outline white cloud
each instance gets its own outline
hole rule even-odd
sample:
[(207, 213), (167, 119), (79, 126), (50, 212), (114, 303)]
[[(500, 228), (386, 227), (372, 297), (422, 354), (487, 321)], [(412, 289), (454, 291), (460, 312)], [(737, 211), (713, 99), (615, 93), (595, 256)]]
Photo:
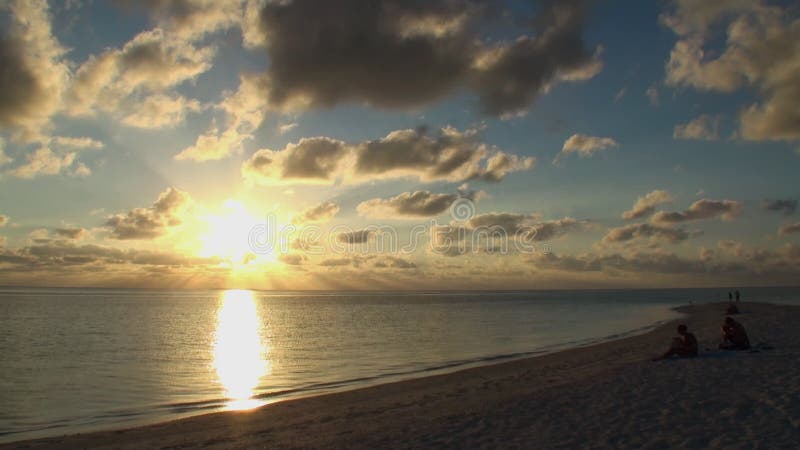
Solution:
[[(164, 103), (169, 97), (164, 96), (169, 89), (196, 78), (210, 69), (216, 50), (213, 46), (200, 47), (185, 39), (178, 39), (158, 27), (138, 34), (119, 49), (110, 49), (91, 57), (78, 67), (68, 94), (67, 111), (73, 115), (91, 115), (99, 111), (109, 113), (121, 118), (135, 116), (131, 121), (138, 126), (146, 124), (147, 120), (142, 118), (136, 119), (136, 114), (144, 114), (137, 109), (144, 107), (152, 107), (155, 113), (161, 112), (157, 103)], [(149, 99), (139, 99), (150, 94), (165, 94)], [(157, 125), (163, 123), (164, 119), (154, 118), (153, 122)]]
[(719, 139), (719, 127), (720, 117), (703, 114), (684, 124), (677, 124), (674, 129), (673, 138), (678, 139), (713, 140)]
[(268, 109), (261, 98), (264, 89), (265, 78), (251, 75), (241, 75), (238, 90), (226, 96), (217, 107), (226, 113), (226, 127), (222, 130), (213, 125), (205, 134), (199, 136), (194, 144), (184, 149), (173, 158), (177, 160), (186, 160), (199, 162), (223, 159), (231, 155), (242, 151), (242, 145), (245, 140), (251, 138), (252, 133), (261, 125)]
[(282, 124), (278, 126), (278, 133), (282, 135), (292, 130), (298, 126), (298, 124), (294, 122), (290, 123), (288, 123)]
[(145, 208), (134, 208), (126, 213), (113, 215), (107, 218), (105, 225), (110, 229), (112, 238), (120, 240), (137, 239), (152, 239), (165, 234), (168, 230), (181, 224), (184, 219), (184, 215), (193, 203), (190, 195), (186, 192), (170, 187), (159, 195), (158, 199), (152, 206)]
[(80, 137), (56, 136), (51, 139), (51, 145), (73, 149), (102, 149), (105, 145), (101, 142), (89, 137)]
[(201, 104), (196, 100), (177, 95), (154, 94), (147, 97), (133, 107), (131, 112), (122, 118), (122, 123), (133, 127), (149, 129), (174, 127), (184, 122), (187, 112), (199, 112), (202, 108)]
[(669, 192), (662, 190), (654, 190), (643, 196), (638, 197), (637, 201), (633, 206), (631, 210), (625, 211), (622, 215), (622, 219), (629, 220), (638, 219), (653, 213), (656, 206), (660, 204), (672, 202), (673, 199)]
[(56, 175), (69, 168), (75, 160), (76, 153), (72, 152), (60, 156), (51, 151), (48, 147), (40, 147), (31, 154), (27, 156), (27, 162), (20, 166), (7, 172), (8, 174), (16, 177), (28, 179), (36, 177), (40, 175)]
[(669, 224), (700, 220), (711, 219), (719, 217), (723, 220), (732, 220), (739, 216), (743, 209), (743, 205), (740, 201), (726, 200), (701, 199), (693, 203), (687, 210), (679, 212), (669, 212), (661, 211), (655, 214), (651, 219), (653, 223)]
[(577, 154), (581, 157), (591, 157), (597, 152), (611, 148), (618, 147), (618, 143), (615, 139), (608, 137), (599, 137), (580, 134), (572, 134), (564, 143), (562, 149), (553, 161), (553, 164), (559, 165), (562, 158), (566, 157), (573, 153)]
[[(696, 89), (730, 93), (742, 88), (753, 89), (760, 100), (743, 108), (739, 118), (739, 135), (746, 140), (800, 140), (800, 111), (796, 106), (800, 101), (800, 85), (796, 82), (800, 75), (800, 52), (796, 44), (800, 39), (800, 20), (787, 9), (767, 4), (759, 0), (726, 2), (682, 0), (675, 2), (676, 7), (661, 16), (661, 20), (680, 37), (671, 52), (667, 68), (666, 83), (673, 86), (688, 86)], [(720, 51), (711, 53), (708, 49), (715, 27), (727, 27), (724, 48)]]

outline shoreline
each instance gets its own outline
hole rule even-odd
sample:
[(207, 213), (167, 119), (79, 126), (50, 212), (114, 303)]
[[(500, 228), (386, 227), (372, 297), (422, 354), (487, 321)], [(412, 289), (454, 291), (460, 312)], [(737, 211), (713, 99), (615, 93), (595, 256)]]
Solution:
[[(745, 370), (754, 361), (766, 358), (777, 367), (792, 363), (775, 358), (800, 343), (800, 334), (787, 324), (790, 316), (800, 321), (800, 307), (755, 303), (741, 303), (742, 320), (751, 332), (752, 343), (768, 340), (777, 350), (719, 355), (711, 351), (694, 360), (648, 362), (668, 345), (676, 322), (686, 322), (697, 335), (702, 349), (715, 345), (726, 302), (672, 308), (687, 315), (638, 334), (533, 356), (458, 369), (454, 371), (270, 403), (255, 410), (218, 412), (130, 428), (10, 442), (0, 448), (130, 448), (184, 446), (199, 446), (219, 448), (258, 446), (280, 447), (329, 447), (512, 446), (600, 445), (640, 447), (648, 436), (619, 429), (604, 441), (586, 430), (587, 424), (596, 434), (615, 427), (597, 427), (599, 420), (565, 399), (585, 402), (589, 410), (600, 408), (608, 419), (610, 411), (636, 407), (637, 395), (628, 402), (609, 394), (609, 385), (622, 389), (619, 396), (629, 395), (632, 386), (640, 388), (653, 379), (665, 384), (655, 394), (680, 402), (669, 389), (681, 374), (675, 371), (684, 365), (703, 376), (703, 365), (716, 366), (727, 377), (731, 370)], [(711, 445), (725, 429), (709, 429), (691, 434), (694, 441), (675, 441), (675, 431), (667, 429), (654, 435), (658, 440), (673, 439), (672, 445)], [(799, 412), (788, 423), (790, 433), (800, 433), (800, 404), (791, 404), (786, 410)], [(638, 415), (663, 405), (663, 397), (655, 405), (639, 400)], [(698, 387), (714, 390), (709, 381), (700, 377)], [(636, 426), (653, 424), (651, 416)], [(741, 359), (747, 364), (731, 364), (733, 358)], [(565, 426), (573, 420), (578, 428)], [(686, 420), (680, 413), (672, 419)], [(620, 378), (629, 381), (620, 387)]]
[[(222, 406), (229, 402), (224, 398), (217, 398), (195, 402), (209, 405), (214, 404), (222, 405), (217, 407), (202, 406), (201, 410), (161, 415), (143, 412), (141, 417), (137, 419), (99, 424), (67, 427), (59, 432), (50, 427), (33, 430), (28, 430), (18, 433), (34, 435), (11, 440), (3, 440), (16, 432), (0, 437), (0, 447), (32, 441), (43, 440), (68, 436), (93, 434), (139, 428), (169, 423), (212, 414), (250, 412), (280, 403), (357, 390), (418, 379), (448, 374), (500, 364), (542, 357), (572, 350), (604, 344), (649, 333), (663, 325), (679, 319), (683, 315), (676, 310), (682, 306), (664, 306), (665, 317), (648, 324), (602, 336), (569, 341), (522, 352), (490, 355), (467, 360), (458, 360), (446, 361), (434, 366), (406, 370), (353, 380), (345, 379), (326, 382), (321, 388), (315, 385), (257, 395), (246, 400), (258, 403), (257, 407), (241, 410), (232, 410)], [(180, 403), (159, 405), (156, 407), (167, 409), (184, 405)]]

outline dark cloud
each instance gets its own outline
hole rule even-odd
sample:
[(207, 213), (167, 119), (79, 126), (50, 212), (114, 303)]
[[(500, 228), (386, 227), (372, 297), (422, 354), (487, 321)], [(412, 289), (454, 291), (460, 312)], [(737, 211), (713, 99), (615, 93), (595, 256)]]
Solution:
[(347, 266), (352, 263), (352, 259), (348, 257), (344, 257), (342, 258), (331, 258), (322, 260), (319, 264), (321, 266), (333, 267), (338, 266)]
[(488, 43), (488, 38), (480, 35), (488, 18), (501, 16), (486, 12), (501, 10), (505, 2), (458, 0), (347, 0), (332, 2), (309, 0), (296, 0), (289, 2), (267, 2), (258, 15), (260, 37), (270, 57), (268, 102), (277, 107), (299, 102), (326, 107), (346, 102), (362, 103), (391, 108), (412, 108), (428, 104), (462, 88), (476, 92), (484, 112), (495, 116), (515, 113), (528, 107), (543, 90), (559, 81), (575, 81), (590, 78), (599, 71), (600, 65), (582, 41), (583, 7), (580, 1), (544, 2), (536, 19), (526, 22), (531, 28), (510, 43)]
[[(631, 255), (614, 254), (606, 255), (583, 254), (576, 256), (549, 254), (540, 253), (528, 260), (538, 268), (576, 272), (611, 271), (634, 272), (647, 272), (673, 274), (687, 274), (707, 272), (707, 267), (702, 261), (680, 257), (672, 253), (635, 253)], [(744, 270), (744, 266), (739, 266), (740, 270)]]
[(602, 240), (603, 243), (610, 244), (630, 241), (636, 239), (652, 238), (662, 240), (673, 244), (682, 242), (689, 238), (692, 234), (682, 229), (678, 228), (665, 227), (646, 223), (637, 223), (615, 228), (609, 230)]
[(790, 234), (800, 233), (800, 222), (794, 222), (796, 223), (787, 224), (779, 227), (778, 232), (778, 236), (784, 236)]
[(358, 146), (354, 171), (354, 176), (368, 178), (386, 174), (401, 175), (415, 175), (424, 180), (434, 180), (441, 179), (456, 181), (478, 179), (493, 182), (501, 181), (508, 172), (530, 169), (536, 161), (532, 158), (524, 158), (499, 152), (490, 158), (484, 166), (480, 164), (488, 156), (489, 152), (485, 145), (476, 141), (477, 130), (467, 130), (463, 132), (447, 127), (435, 135), (429, 134), (427, 129), (423, 128), (394, 131), (382, 139), (366, 142)]
[(743, 206), (741, 202), (729, 200), (718, 200), (702, 199), (693, 203), (687, 210), (680, 212), (669, 212), (661, 211), (655, 214), (652, 218), (653, 223), (663, 223), (667, 224), (709, 219), (719, 217), (723, 220), (731, 220), (737, 217), (741, 213)]
[(7, 249), (0, 251), (0, 261), (16, 265), (13, 269), (21, 270), (42, 269), (57, 269), (64, 265), (86, 265), (105, 266), (127, 264), (142, 266), (166, 266), (177, 267), (210, 266), (219, 264), (220, 258), (193, 257), (174, 253), (133, 249), (123, 249), (92, 244), (77, 245), (74, 240), (59, 240), (43, 239), (38, 243), (17, 249)]
[(787, 216), (794, 214), (796, 210), (798, 205), (798, 201), (793, 199), (769, 199), (763, 201), (762, 206), (764, 210), (775, 212), (780, 212)]
[(0, 126), (11, 128), (19, 125), (27, 117), (37, 115), (37, 110), (41, 104), (47, 101), (46, 93), (34, 71), (34, 67), (29, 67), (26, 59), (23, 54), (24, 48), (17, 40), (3, 36), (0, 36), (0, 82)]
[(274, 151), (266, 149), (259, 150), (247, 161), (242, 165), (242, 173), (246, 179), (264, 184), (275, 183), (285, 180), (290, 181), (319, 182), (333, 181), (337, 175), (342, 161), (348, 150), (347, 146), (344, 142), (324, 137), (303, 138), (296, 144), (288, 144), (282, 151)]
[(57, 228), (53, 230), (56, 235), (60, 237), (74, 240), (78, 240), (86, 238), (89, 234), (88, 230), (81, 228)]
[(362, 244), (368, 242), (370, 238), (374, 233), (374, 230), (370, 229), (364, 229), (353, 231), (340, 233), (335, 237), (339, 242), (349, 244)]
[(340, 207), (333, 202), (327, 201), (306, 209), (296, 216), (292, 218), (292, 223), (295, 224), (315, 223), (326, 222), (333, 218), (339, 211)]
[(292, 265), (294, 266), (303, 265), (307, 259), (304, 255), (293, 253), (284, 253), (278, 256), (278, 260), (287, 265)]
[(446, 256), (456, 256), (472, 253), (506, 253), (523, 243), (527, 247), (533, 242), (545, 242), (565, 235), (573, 231), (583, 230), (589, 226), (588, 222), (580, 221), (570, 217), (547, 221), (539, 221), (540, 217), (534, 214), (530, 215), (512, 213), (494, 212), (475, 216), (462, 224), (454, 224), (439, 226), (433, 226), (430, 230), (430, 239), (431, 249), (434, 253)]
[(169, 228), (182, 224), (181, 214), (187, 208), (191, 201), (190, 194), (171, 187), (159, 195), (158, 200), (149, 208), (135, 208), (124, 214), (117, 214), (108, 218), (105, 224), (111, 231), (111, 237), (122, 240), (133, 239), (150, 239), (163, 235)]
[(480, 180), (499, 183), (510, 172), (532, 169), (535, 162), (534, 158), (507, 154), (498, 150), (490, 151), (485, 144), (476, 140), (477, 130), (471, 129), (462, 132), (447, 126), (434, 135), (424, 128), (397, 130), (380, 139), (351, 144), (325, 137), (305, 138), (278, 151), (263, 149), (256, 152), (241, 168), (245, 179), (262, 184), (294, 183), (331, 183), (337, 180), (352, 183), (384, 179), (391, 177), (415, 177), (425, 181), (445, 180), (449, 181)]
[(477, 199), (477, 193), (453, 194), (440, 194), (427, 191), (417, 191), (413, 192), (405, 192), (393, 197), (386, 199), (377, 198), (364, 201), (356, 207), (359, 214), (366, 217), (396, 219), (433, 217), (446, 212), (457, 199), (462, 198), (472, 201)]

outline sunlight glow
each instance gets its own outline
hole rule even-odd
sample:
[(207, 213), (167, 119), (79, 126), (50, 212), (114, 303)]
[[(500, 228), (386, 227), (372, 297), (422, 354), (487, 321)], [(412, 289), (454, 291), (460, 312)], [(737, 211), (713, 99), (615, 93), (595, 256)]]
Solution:
[(207, 230), (199, 237), (201, 246), (200, 255), (205, 256), (215, 256), (223, 258), (230, 262), (234, 268), (248, 264), (258, 260), (269, 262), (275, 260), (275, 254), (259, 255), (254, 254), (249, 247), (248, 238), (250, 232), (254, 226), (260, 223), (258, 219), (249, 213), (241, 202), (233, 200), (227, 200), (220, 214), (206, 216)]
[(253, 291), (246, 290), (228, 290), (222, 295), (218, 312), (218, 320), (214, 348), (214, 362), (217, 373), (228, 400), (227, 409), (232, 410), (250, 409), (263, 405), (264, 401), (253, 398), (261, 377), (269, 373), (270, 365), (268, 358), (268, 349), (263, 342), (260, 332), (261, 323)]

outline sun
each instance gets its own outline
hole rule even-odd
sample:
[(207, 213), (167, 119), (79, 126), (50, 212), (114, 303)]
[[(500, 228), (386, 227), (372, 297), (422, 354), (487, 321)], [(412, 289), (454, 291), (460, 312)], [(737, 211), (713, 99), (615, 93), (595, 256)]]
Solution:
[(219, 214), (212, 214), (205, 216), (205, 232), (200, 235), (200, 255), (209, 257), (213, 256), (222, 258), (235, 265), (243, 265), (259, 260), (274, 261), (274, 254), (257, 254), (250, 248), (249, 236), (254, 227), (260, 223), (258, 219), (248, 212), (244, 205), (238, 201), (229, 199), (223, 205)]

